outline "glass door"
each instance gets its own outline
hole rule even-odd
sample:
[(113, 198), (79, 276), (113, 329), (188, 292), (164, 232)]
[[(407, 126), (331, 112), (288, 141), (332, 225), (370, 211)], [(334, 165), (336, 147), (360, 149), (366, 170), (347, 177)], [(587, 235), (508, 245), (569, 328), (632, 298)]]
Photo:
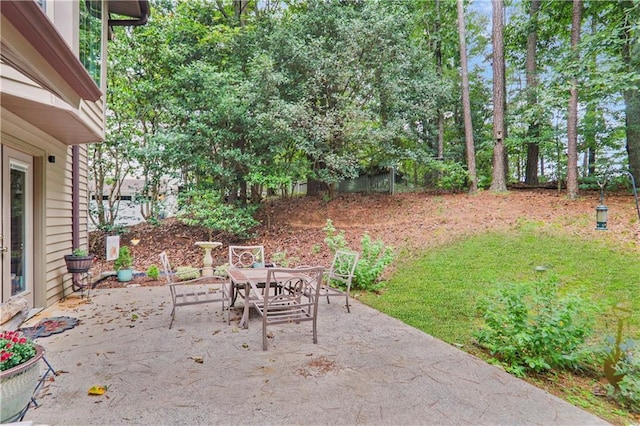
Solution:
[(0, 203), (0, 211), (2, 218), (2, 228), (0, 236), (0, 249), (2, 253), (2, 259), (0, 271), (2, 278), (2, 303), (11, 297), (19, 295), (27, 298), (30, 307), (33, 307), (33, 250), (32, 243), (33, 239), (32, 212), (33, 182), (32, 178), (33, 168), (33, 157), (6, 147), (2, 146), (2, 160), (1, 173), (2, 199)]

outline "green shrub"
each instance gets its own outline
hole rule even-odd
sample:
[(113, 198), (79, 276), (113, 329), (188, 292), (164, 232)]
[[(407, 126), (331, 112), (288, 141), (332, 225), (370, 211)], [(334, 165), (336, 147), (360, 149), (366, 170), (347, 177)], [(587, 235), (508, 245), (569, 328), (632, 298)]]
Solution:
[(427, 178), (437, 189), (446, 190), (462, 190), (467, 187), (468, 183), (469, 175), (464, 166), (460, 163), (452, 161), (445, 161), (431, 160), (426, 164), (427, 172)]
[(158, 266), (154, 264), (151, 264), (147, 270), (146, 275), (150, 278), (154, 280), (158, 279), (160, 275), (160, 271)]
[(209, 241), (212, 238), (211, 233), (215, 231), (224, 232), (236, 237), (243, 238), (247, 238), (251, 236), (251, 230), (259, 223), (252, 217), (257, 207), (253, 206), (239, 207), (232, 204), (225, 203), (219, 194), (213, 191), (195, 190), (181, 195), (180, 202), (181, 208), (177, 216), (178, 220), (188, 225), (195, 226), (203, 226), (209, 230)]
[(129, 247), (125, 246), (121, 246), (119, 250), (119, 257), (115, 260), (114, 265), (116, 271), (123, 269), (131, 269), (133, 265), (133, 257)]
[(615, 336), (610, 335), (605, 338), (604, 372), (609, 384), (607, 385), (609, 395), (615, 399), (623, 406), (636, 413), (640, 412), (640, 341), (631, 339), (623, 339), (623, 331), (625, 324), (633, 314), (633, 310), (624, 303), (619, 303), (613, 307), (613, 314), (617, 319), (617, 327)]
[(511, 285), (503, 289), (492, 299), (482, 298), (477, 305), (485, 323), (485, 327), (474, 333), (479, 343), (500, 361), (504, 365), (506, 370), (518, 376), (522, 376), (528, 371), (541, 372), (557, 368), (578, 368), (581, 355), (579, 349), (591, 332), (591, 322), (588, 314), (589, 306), (580, 297), (573, 295), (561, 296), (558, 291), (558, 282), (552, 277), (529, 284)]
[(181, 281), (195, 279), (200, 277), (199, 269), (189, 266), (184, 266), (180, 267), (176, 267), (175, 278)]
[[(393, 249), (390, 246), (385, 248), (384, 243), (381, 239), (372, 241), (370, 236), (365, 233), (361, 240), (362, 250), (360, 254), (360, 258), (354, 272), (354, 276), (352, 284), (352, 288), (368, 291), (379, 289), (380, 285), (377, 285), (377, 281), (384, 270), (394, 259)], [(331, 220), (327, 219), (326, 226), (322, 229), (326, 232), (325, 242), (332, 253), (342, 249), (349, 249), (344, 230), (338, 232), (333, 225)]]
[(279, 267), (283, 267), (285, 268), (290, 267), (293, 263), (294, 265), (300, 262), (300, 259), (296, 257), (289, 258), (287, 255), (286, 249), (285, 251), (276, 252), (272, 255), (270, 260), (274, 263)]
[(628, 340), (621, 346), (624, 354), (616, 365), (616, 373), (624, 377), (618, 384), (619, 389), (616, 391), (613, 386), (609, 386), (610, 394), (623, 406), (635, 413), (640, 413), (640, 342), (636, 340)]
[(361, 255), (354, 272), (353, 285), (354, 288), (368, 291), (375, 290), (381, 286), (376, 285), (378, 279), (384, 270), (393, 260), (394, 256), (392, 247), (385, 247), (384, 242), (380, 239), (372, 241), (370, 236), (365, 233), (361, 241), (362, 249)]
[(345, 234), (344, 230), (338, 232), (334, 226), (331, 219), (327, 219), (325, 227), (323, 229), (325, 232), (326, 236), (324, 240), (327, 245), (332, 253), (334, 253), (341, 249), (348, 248), (348, 245), (346, 241)]

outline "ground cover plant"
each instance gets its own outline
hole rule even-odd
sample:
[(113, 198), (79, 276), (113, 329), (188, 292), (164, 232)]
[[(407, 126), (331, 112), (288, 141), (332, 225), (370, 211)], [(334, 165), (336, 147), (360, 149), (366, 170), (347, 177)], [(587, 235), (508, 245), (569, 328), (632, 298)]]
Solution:
[[(588, 337), (586, 326), (573, 324), (566, 334), (553, 330), (558, 341), (552, 342), (554, 336), (546, 335), (542, 340), (556, 345), (571, 342), (575, 349), (591, 347), (594, 353), (603, 336), (616, 334), (616, 323), (611, 308), (622, 301), (629, 304), (631, 313), (624, 330), (628, 337), (637, 339), (640, 334), (640, 269), (637, 262), (631, 261), (628, 251), (613, 248), (604, 242), (596, 242), (554, 231), (553, 226), (526, 222), (509, 232), (490, 232), (430, 249), (422, 255), (409, 258), (388, 281), (384, 293), (362, 295), (361, 300), (373, 307), (443, 340), (489, 360), (497, 358), (490, 351), (482, 352), (476, 336), (485, 324), (477, 301), (505, 290), (505, 283), (535, 282), (540, 274), (554, 274), (553, 290), (547, 289), (538, 293), (537, 301), (553, 299), (558, 306), (545, 314), (548, 330), (571, 318), (576, 308), (591, 306), (588, 316), (593, 319), (593, 335), (581, 346), (578, 341)], [(588, 380), (592, 387), (605, 389), (601, 357), (590, 357), (595, 360), (582, 373), (568, 373), (562, 367), (577, 367), (576, 351), (567, 357), (556, 352), (550, 356), (558, 362), (555, 366), (543, 357), (530, 356), (525, 363), (522, 359), (506, 368), (521, 374), (529, 370), (529, 378), (540, 385), (570, 374), (581, 380)], [(610, 399), (588, 395), (576, 396), (574, 387), (563, 396), (571, 402), (615, 423), (635, 422), (631, 410), (617, 405)], [(517, 323), (515, 312), (522, 312), (523, 295), (517, 296), (517, 290), (511, 289), (511, 293), (503, 293), (502, 298), (512, 305), (512, 318), (502, 317), (503, 322)], [(518, 338), (541, 339), (540, 335), (521, 333)], [(502, 341), (503, 348), (514, 348)], [(508, 349), (501, 357), (509, 357)], [(633, 386), (632, 378), (628, 380), (629, 386)], [(547, 370), (546, 375), (535, 374)], [(622, 364), (619, 368), (631, 368)]]

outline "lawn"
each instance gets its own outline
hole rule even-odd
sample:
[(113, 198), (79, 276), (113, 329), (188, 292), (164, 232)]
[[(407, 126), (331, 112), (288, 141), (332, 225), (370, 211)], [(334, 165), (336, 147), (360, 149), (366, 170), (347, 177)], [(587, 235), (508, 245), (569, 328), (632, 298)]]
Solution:
[[(478, 353), (472, 334), (483, 324), (475, 306), (481, 297), (491, 295), (502, 286), (537, 280), (539, 274), (553, 274), (560, 280), (560, 292), (577, 293), (595, 307), (595, 332), (591, 340), (592, 345), (600, 345), (605, 335), (614, 333), (616, 324), (612, 311), (614, 304), (623, 303), (632, 310), (632, 316), (625, 328), (625, 336), (640, 339), (640, 263), (637, 252), (614, 248), (603, 241), (590, 241), (532, 223), (524, 223), (515, 230), (502, 233), (490, 232), (434, 248), (418, 256), (400, 256), (397, 271), (386, 284), (386, 289), (379, 294), (362, 294), (360, 300), (369, 305), (447, 342), (474, 353)], [(590, 402), (585, 398), (573, 403), (604, 417), (613, 406), (597, 406), (600, 401)], [(537, 272), (536, 267), (544, 266), (547, 272)], [(620, 418), (614, 416), (607, 419), (618, 423)]]

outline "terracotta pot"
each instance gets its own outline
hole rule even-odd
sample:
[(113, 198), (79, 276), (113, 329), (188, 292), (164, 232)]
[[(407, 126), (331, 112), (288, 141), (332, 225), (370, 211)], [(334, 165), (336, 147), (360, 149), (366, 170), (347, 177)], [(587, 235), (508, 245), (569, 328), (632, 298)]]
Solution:
[(30, 400), (37, 385), (40, 374), (41, 366), (40, 362), (45, 352), (43, 347), (35, 344), (36, 352), (35, 356), (23, 363), (4, 371), (0, 372), (0, 393), (2, 402), (0, 405), (0, 423), (10, 422), (18, 419), (20, 415), (30, 402)]

